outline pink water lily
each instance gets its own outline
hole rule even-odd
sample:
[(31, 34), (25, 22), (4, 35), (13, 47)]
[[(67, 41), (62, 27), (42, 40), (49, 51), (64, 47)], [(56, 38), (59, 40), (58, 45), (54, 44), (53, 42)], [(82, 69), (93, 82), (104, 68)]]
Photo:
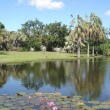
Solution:
[(55, 106), (51, 109), (56, 110), (57, 110), (59, 109)]
[(55, 106), (54, 102), (50, 102), (47, 104), (51, 107)]
[(28, 99), (31, 99), (33, 97), (29, 96), (28, 95)]
[(40, 101), (47, 101), (47, 97), (42, 97), (41, 96)]
[(47, 97), (44, 97), (44, 101), (47, 101)]
[(40, 101), (43, 101), (43, 98), (41, 96)]

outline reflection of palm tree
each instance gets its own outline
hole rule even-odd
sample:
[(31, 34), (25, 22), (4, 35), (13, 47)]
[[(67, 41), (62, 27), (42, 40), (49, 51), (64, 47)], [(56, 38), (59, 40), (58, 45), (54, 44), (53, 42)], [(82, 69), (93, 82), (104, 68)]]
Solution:
[[(2, 87), (6, 82), (8, 78), (8, 77), (12, 76), (15, 79), (21, 80), (24, 87), (28, 89), (33, 89), (37, 91), (40, 88), (45, 84), (48, 85), (48, 84), (55, 88), (61, 88), (61, 86), (66, 84), (66, 82), (71, 83), (75, 86), (76, 91), (78, 95), (80, 95), (84, 97), (89, 97), (89, 99), (95, 99), (100, 96), (99, 95), (101, 90), (101, 87), (103, 83), (105, 70), (106, 62), (102, 62), (102, 60), (99, 64), (98, 59), (91, 59), (83, 60), (77, 59), (79, 60), (69, 61), (63, 61), (51, 62), (53, 61), (47, 62), (42, 62), (30, 64), (31, 63), (16, 65), (0, 65), (0, 87)], [(100, 68), (101, 66), (101, 69), (97, 69)]]
[[(49, 62), (47, 63), (48, 80), (46, 80), (46, 83), (51, 84), (53, 86), (57, 87), (57, 88), (60, 88), (61, 87), (61, 85), (64, 85), (66, 83), (66, 80), (65, 80), (65, 72), (64, 72), (64, 67), (63, 67), (63, 64), (59, 62), (59, 65), (57, 61), (57, 64), (55, 62)], [(60, 68), (58, 68), (58, 65), (60, 66)], [(58, 64), (58, 65), (57, 64)]]
[(95, 62), (95, 68), (92, 68), (92, 63), (94, 63), (90, 61), (89, 63), (89, 59), (87, 60), (87, 64), (86, 66), (86, 62), (82, 60), (80, 64), (80, 61), (79, 60), (75, 61), (77, 62), (77, 67), (75, 66), (73, 73), (70, 74), (73, 74), (68, 76), (73, 76), (69, 78), (74, 85), (76, 89), (78, 95), (80, 95), (84, 97), (87, 97), (87, 95), (89, 99), (95, 99), (99, 97), (101, 89), (101, 87), (103, 83), (104, 78), (105, 68), (101, 69), (102, 70), (98, 69), (98, 67), (106, 65), (106, 64)]

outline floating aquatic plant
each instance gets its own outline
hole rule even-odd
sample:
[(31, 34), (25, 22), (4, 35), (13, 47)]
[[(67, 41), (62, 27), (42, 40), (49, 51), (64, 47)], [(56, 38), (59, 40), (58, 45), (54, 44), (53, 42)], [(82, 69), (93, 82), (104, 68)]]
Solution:
[(26, 94), (19, 97), (15, 96), (11, 96), (5, 95), (0, 96), (0, 110), (18, 110), (19, 107), (19, 110), (66, 110), (64, 109), (69, 110), (99, 110), (104, 109), (102, 110), (106, 109), (109, 110), (110, 108), (110, 102), (91, 101), (85, 102), (79, 97), (81, 96), (76, 96), (72, 97), (62, 96), (62, 95), (57, 93), (53, 94), (47, 93), (38, 93), (34, 94), (26, 95)]

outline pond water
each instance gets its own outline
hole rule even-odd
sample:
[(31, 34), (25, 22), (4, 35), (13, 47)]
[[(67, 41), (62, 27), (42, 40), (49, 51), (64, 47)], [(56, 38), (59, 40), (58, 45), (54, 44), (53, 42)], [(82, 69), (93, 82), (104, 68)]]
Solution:
[(29, 93), (40, 92), (44, 92), (48, 93), (53, 92), (60, 92), (63, 94), (61, 95), (70, 96), (79, 95), (83, 97), (84, 100), (93, 100), (106, 101), (110, 101), (110, 59), (108, 58), (100, 59), (96, 59), (92, 58), (94, 59), (79, 60), (81, 59), (70, 61), (64, 61), (60, 60), (56, 61), (49, 61), (47, 62), (45, 61), (33, 63), (34, 62), (29, 63), (15, 64), (0, 64), (0, 94), (7, 94), (14, 95), (17, 93), (24, 92)]

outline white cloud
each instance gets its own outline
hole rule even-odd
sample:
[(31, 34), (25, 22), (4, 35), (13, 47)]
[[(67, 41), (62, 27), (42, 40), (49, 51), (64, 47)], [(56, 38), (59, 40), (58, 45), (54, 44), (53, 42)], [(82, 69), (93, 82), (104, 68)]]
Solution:
[(110, 10), (108, 10), (105, 14), (108, 16), (110, 16)]
[[(47, 9), (58, 9), (63, 8), (64, 4), (62, 1), (48, 0), (28, 0), (29, 1), (29, 5), (34, 6), (38, 9), (40, 10)], [(19, 3), (24, 3), (22, 2), (27, 0), (19, 0), (18, 0)]]

